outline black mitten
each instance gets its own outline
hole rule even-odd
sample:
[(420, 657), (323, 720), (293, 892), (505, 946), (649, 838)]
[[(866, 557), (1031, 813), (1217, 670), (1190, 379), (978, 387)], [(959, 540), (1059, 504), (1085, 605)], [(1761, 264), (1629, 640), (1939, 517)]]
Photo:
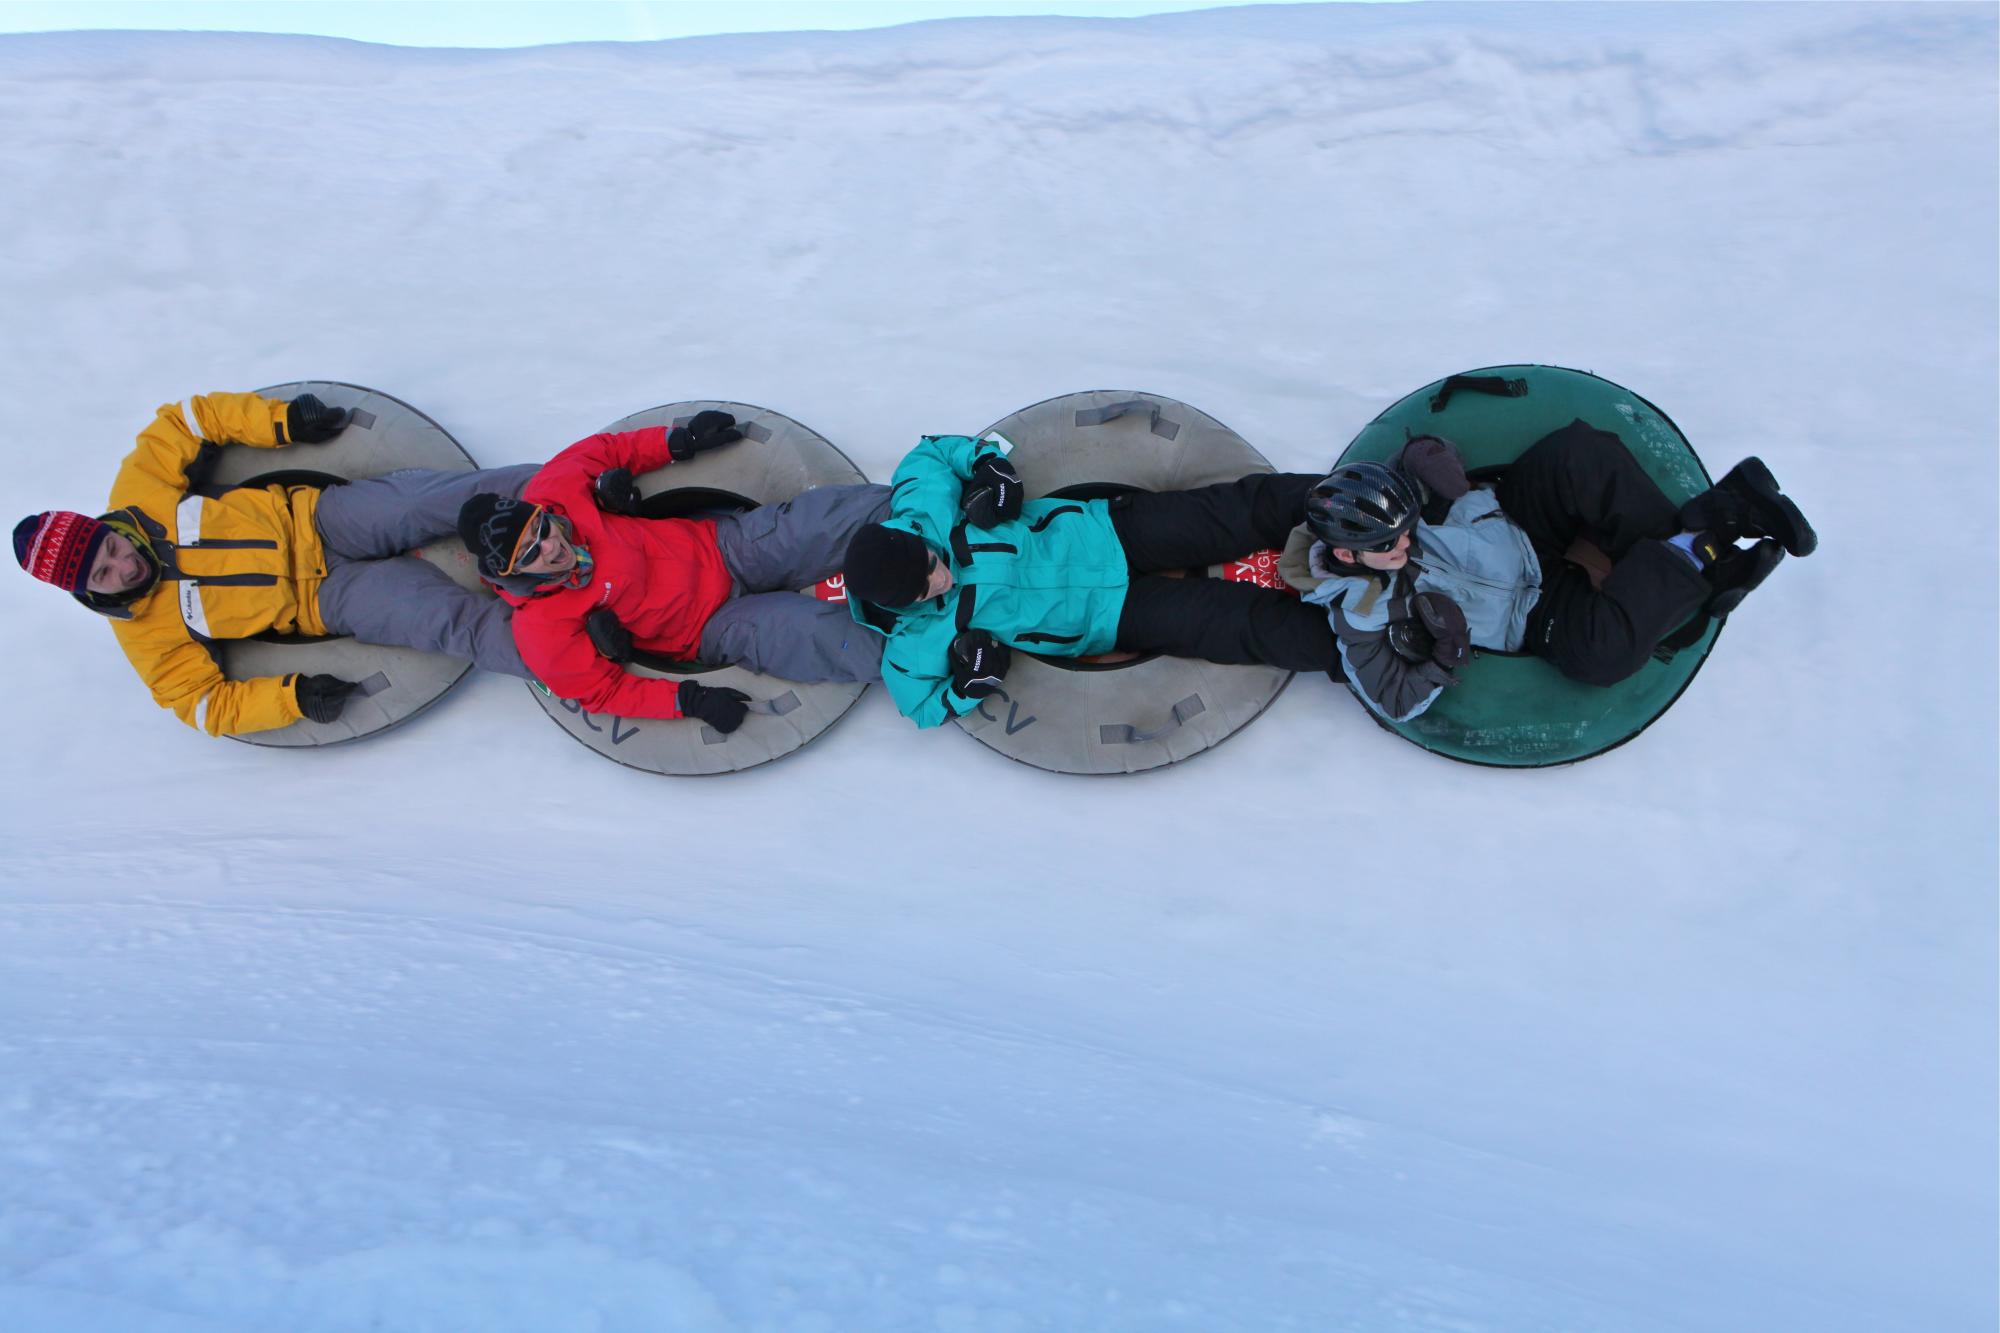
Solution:
[(1010, 462), (998, 455), (986, 454), (974, 464), (971, 478), (963, 492), (963, 512), (966, 522), (974, 528), (985, 529), (1019, 517), (1024, 498), (1021, 480)]
[(296, 701), (302, 714), (310, 721), (323, 724), (335, 721), (341, 713), (348, 698), (361, 688), (358, 684), (327, 674), (297, 676), (294, 686)]
[(287, 408), (286, 427), (287, 440), (294, 443), (318, 443), (331, 439), (346, 427), (352, 415), (348, 409), (330, 407), (309, 392), (290, 401)]
[(1408, 662), (1421, 663), (1431, 661), (1435, 644), (1434, 637), (1419, 615), (1413, 611), (1410, 615), (1390, 620), (1386, 628), (1388, 642), (1397, 656)]
[(1422, 484), (1431, 494), (1452, 503), (1468, 494), (1470, 484), (1461, 455), (1454, 444), (1439, 437), (1426, 435), (1416, 437), (1407, 442), (1397, 460), (1397, 467), (1407, 475)]
[(602, 656), (613, 662), (623, 664), (629, 662), (633, 653), (633, 641), (630, 633), (618, 619), (616, 614), (610, 607), (600, 607), (586, 616), (585, 629), (593, 645)]
[(690, 679), (678, 685), (677, 702), (683, 716), (700, 720), (721, 733), (730, 733), (739, 728), (747, 715), (750, 698), (745, 692), (729, 687), (704, 686)]
[(732, 413), (711, 409), (697, 413), (686, 425), (673, 427), (666, 436), (670, 454), (676, 462), (684, 462), (699, 453), (719, 448), (743, 438), (743, 432), (737, 428)]
[(632, 474), (628, 468), (614, 467), (599, 474), (593, 485), (594, 499), (599, 509), (606, 512), (630, 516), (641, 516), (641, 498), (637, 493)]
[(997, 641), (991, 634), (981, 630), (967, 630), (955, 637), (950, 646), (949, 653), (953, 689), (961, 696), (976, 699), (988, 697), (998, 691), (1011, 664), (1011, 648)]
[(1422, 592), (1414, 598), (1415, 609), (1424, 627), (1433, 638), (1430, 660), (1447, 671), (1455, 671), (1466, 663), (1470, 655), (1471, 643), (1468, 623), (1461, 608), (1447, 597), (1437, 592)]

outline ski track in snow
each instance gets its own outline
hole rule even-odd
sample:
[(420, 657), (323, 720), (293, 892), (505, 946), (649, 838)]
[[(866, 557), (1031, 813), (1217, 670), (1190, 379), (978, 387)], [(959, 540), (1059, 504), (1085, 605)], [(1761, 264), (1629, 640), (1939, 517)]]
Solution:
[(639, 407), (695, 396), (762, 402), (818, 429), (880, 480), (921, 432), (973, 431), (1031, 401), (1094, 386), (1169, 393), (1227, 421), (1282, 468), (1316, 470), (1389, 402), (1448, 371), (1522, 359), (1598, 370), (1667, 408), (1716, 471), (1757, 451), (1806, 505), (1825, 543), (1759, 591), (1673, 712), (1633, 744), (1576, 769), (1501, 774), (1442, 763), (1382, 734), (1328, 681), (1303, 678), (1228, 747), (1162, 774), (1074, 783), (1005, 763), (956, 733), (914, 734), (876, 690), (810, 750), (728, 780), (655, 781), (603, 762), (551, 728), (518, 683), (479, 676), (393, 736), (321, 754), (285, 754), (198, 737), (152, 706), (100, 626), (21, 576), (0, 579), (13, 718), (0, 817), (0, 1325), (7, 1333), (416, 1330), (1436, 1331), (1990, 1330), (1995, 1312), (1995, 780), (1996, 18), (1991, 5), (1445, 5), (1247, 9), (1129, 21), (945, 21), (888, 30), (468, 53), (211, 33), (0, 38), (0, 401), (14, 510), (93, 505), (155, 403), (313, 376), (377, 385), (435, 417), (485, 464), (535, 460)]

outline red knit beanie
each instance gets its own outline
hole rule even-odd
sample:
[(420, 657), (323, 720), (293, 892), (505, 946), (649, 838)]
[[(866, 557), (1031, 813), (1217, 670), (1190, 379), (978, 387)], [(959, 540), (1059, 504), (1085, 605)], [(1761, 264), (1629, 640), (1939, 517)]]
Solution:
[(33, 576), (79, 596), (85, 593), (93, 559), (110, 529), (97, 519), (69, 511), (47, 511), (24, 519), (14, 528), (13, 541), (18, 562)]

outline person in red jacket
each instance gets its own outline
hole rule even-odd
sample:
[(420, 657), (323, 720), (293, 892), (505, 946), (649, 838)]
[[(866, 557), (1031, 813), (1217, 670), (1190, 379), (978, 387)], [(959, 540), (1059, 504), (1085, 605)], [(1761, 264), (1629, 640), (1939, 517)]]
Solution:
[(710, 517), (644, 518), (632, 477), (741, 440), (733, 415), (705, 410), (683, 426), (593, 435), (565, 449), (535, 475), (517, 499), (498, 495), (475, 496), (459, 513), (459, 531), (487, 580), (514, 609), (512, 631), (524, 662), (548, 690), (593, 712), (632, 718), (698, 718), (722, 732), (734, 731), (746, 716), (748, 696), (739, 690), (640, 676), (623, 668), (636, 652), (672, 659), (736, 665), (796, 682), (879, 680), (880, 637), (857, 630), (845, 606), (798, 595), (798, 590), (837, 573), (853, 532), (888, 513), (888, 487), (868, 485), (817, 488), (781, 503)]

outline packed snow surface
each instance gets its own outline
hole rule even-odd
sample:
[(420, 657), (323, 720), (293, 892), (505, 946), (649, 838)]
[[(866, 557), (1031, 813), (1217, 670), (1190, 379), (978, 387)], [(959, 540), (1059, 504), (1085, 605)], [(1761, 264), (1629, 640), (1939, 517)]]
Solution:
[(153, 706), (100, 623), (24, 576), (0, 577), (9, 693), (0, 856), (0, 1326), (13, 1333), (317, 1330), (654, 1331), (1991, 1330), (1995, 1315), (1996, 12), (1992, 6), (1448, 6), (1255, 8), (1134, 21), (947, 21), (894, 29), (469, 53), (234, 35), (76, 34), (0, 38), (0, 413), (12, 510), (95, 506), (154, 406), (196, 392), (325, 377), (382, 387), (436, 417), (485, 464), (539, 460), (627, 412), (686, 397), (766, 403), (825, 434), (880, 480), (922, 432), (975, 431), (1025, 404), (1078, 388), (1150, 389), (1214, 413), (1285, 469), (1319, 469), (1381, 407), (1443, 373), (1513, 360), (1592, 368), (1664, 406), (1715, 470), (1761, 453), (1824, 534), (1752, 598), (1686, 696), (1639, 741), (1574, 769), (1505, 773), (1445, 763), (1379, 730), (1339, 686), (1305, 676), (1227, 747), (1144, 778), (1068, 780), (1008, 763), (952, 729), (918, 734), (879, 691), (800, 755), (736, 778), (676, 782), (609, 764), (551, 726), (519, 682), (478, 675), (412, 725), (358, 746), (301, 754), (207, 739)]

